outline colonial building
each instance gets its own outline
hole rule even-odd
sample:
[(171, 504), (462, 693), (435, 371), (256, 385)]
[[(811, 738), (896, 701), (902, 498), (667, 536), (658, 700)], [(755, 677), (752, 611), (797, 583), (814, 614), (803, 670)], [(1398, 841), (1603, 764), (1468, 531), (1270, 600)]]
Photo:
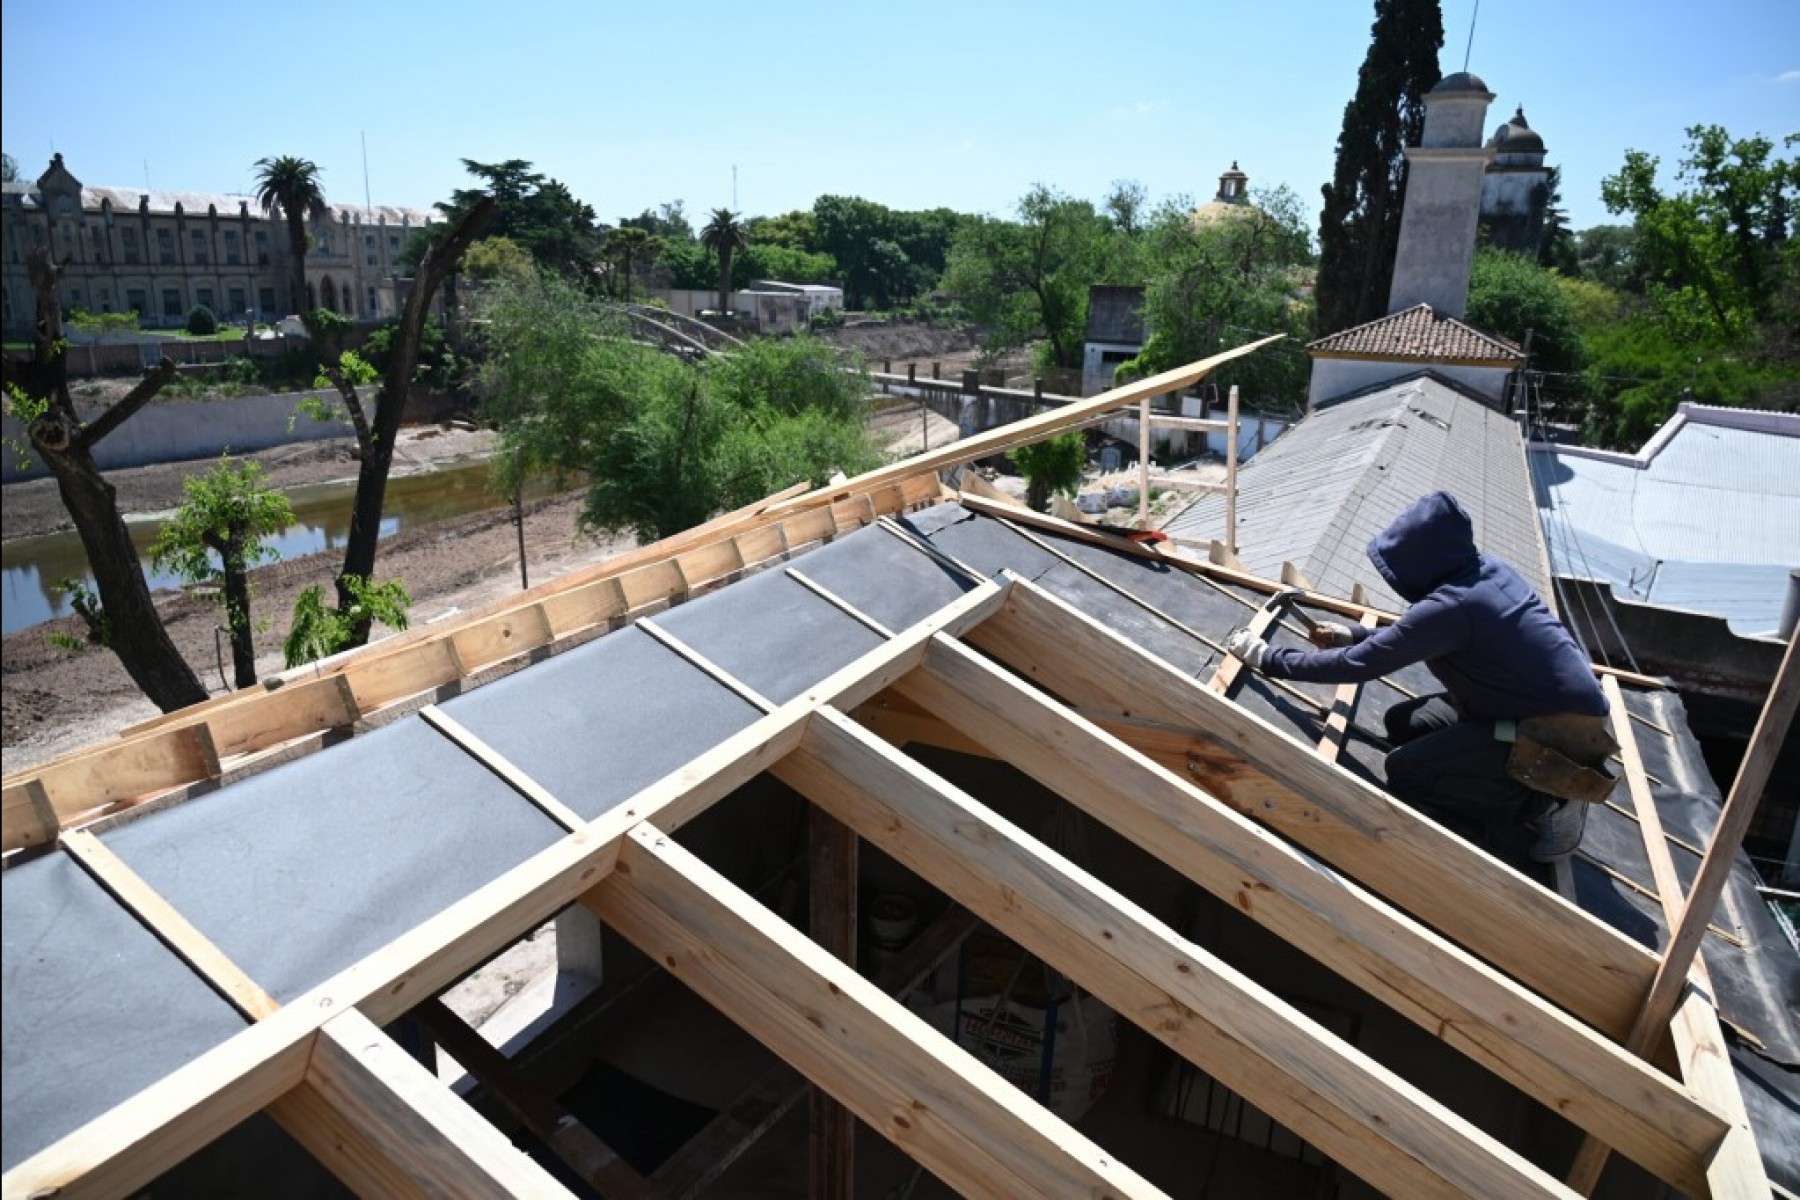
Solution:
[(401, 278), (400, 254), (414, 231), (438, 218), (432, 212), (389, 206), (329, 205), (325, 218), (310, 222), (312, 243), (307, 256), (308, 297), (290, 296), (287, 229), (280, 208), (265, 214), (251, 196), (83, 186), (57, 154), (36, 182), (6, 182), (0, 212), (0, 285), (6, 336), (28, 336), (35, 311), (26, 264), (29, 249), (47, 244), (64, 267), (61, 300), (65, 308), (105, 312), (135, 310), (147, 328), (181, 325), (193, 307), (203, 304), (224, 321), (269, 320), (323, 306), (355, 320), (378, 320), (396, 315), (408, 281)]
[(1545, 166), (1546, 148), (1542, 138), (1528, 125), (1521, 106), (1510, 120), (1498, 127), (1488, 143), (1492, 158), (1483, 177), (1480, 222), (1487, 231), (1489, 242), (1496, 247), (1536, 257), (1541, 249), (1549, 191), (1550, 168)]

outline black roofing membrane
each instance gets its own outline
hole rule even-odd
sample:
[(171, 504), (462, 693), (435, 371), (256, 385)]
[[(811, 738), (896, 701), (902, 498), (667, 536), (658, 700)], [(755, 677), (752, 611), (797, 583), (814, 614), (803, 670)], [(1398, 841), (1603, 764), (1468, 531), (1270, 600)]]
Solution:
[(105, 844), (267, 992), (284, 1004), (347, 968), (556, 841), (562, 830), (537, 808), (437, 731), (416, 717), (375, 731), (103, 834)]
[(891, 631), (899, 631), (927, 617), (975, 586), (966, 576), (884, 529), (867, 529), (794, 559), (793, 568)]
[(0, 1169), (7, 1170), (246, 1028), (247, 1021), (70, 859), (59, 853), (22, 864), (0, 873), (0, 939), (5, 998), (0, 1010)]

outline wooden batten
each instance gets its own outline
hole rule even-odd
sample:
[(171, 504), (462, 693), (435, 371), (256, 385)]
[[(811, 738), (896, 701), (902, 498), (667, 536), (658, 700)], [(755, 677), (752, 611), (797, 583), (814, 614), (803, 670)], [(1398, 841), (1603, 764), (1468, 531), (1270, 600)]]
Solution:
[(294, 684), (266, 694), (258, 703), (219, 710), (203, 728), (208, 728), (221, 757), (249, 754), (327, 729), (347, 729), (361, 717), (361, 708), (347, 679), (340, 675)]
[(471, 674), (548, 644), (555, 637), (552, 625), (542, 603), (535, 603), (509, 613), (487, 619), (451, 633), (450, 640), (456, 651), (456, 656), (465, 674)]
[(110, 743), (57, 760), (34, 772), (27, 772), (8, 780), (0, 797), (0, 845), (6, 851), (53, 842), (58, 829), (74, 820), (138, 801), (186, 784), (216, 776), (221, 768), (209, 727), (189, 726), (151, 732), (123, 742)]
[(578, 588), (545, 597), (539, 604), (550, 624), (553, 637), (560, 639), (599, 626), (606, 625), (625, 614), (629, 607), (616, 577), (608, 577), (589, 582)]

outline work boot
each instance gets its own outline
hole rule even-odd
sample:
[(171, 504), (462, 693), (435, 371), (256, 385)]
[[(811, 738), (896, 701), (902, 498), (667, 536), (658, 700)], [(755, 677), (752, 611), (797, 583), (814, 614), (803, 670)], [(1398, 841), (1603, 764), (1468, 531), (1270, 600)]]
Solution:
[(1584, 833), (1588, 805), (1579, 801), (1552, 800), (1544, 813), (1526, 826), (1538, 835), (1527, 854), (1533, 862), (1553, 863), (1569, 856), (1579, 847)]

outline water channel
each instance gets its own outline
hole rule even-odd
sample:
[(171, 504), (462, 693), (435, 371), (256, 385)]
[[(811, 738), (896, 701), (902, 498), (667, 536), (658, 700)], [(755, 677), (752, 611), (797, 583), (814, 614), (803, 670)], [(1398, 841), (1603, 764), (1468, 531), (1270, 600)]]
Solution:
[[(9, 634), (72, 612), (68, 597), (57, 590), (58, 581), (71, 577), (92, 586), (92, 579), (79, 538), (72, 530), (48, 535), (17, 539), (0, 544), (0, 567), (4, 568), (3, 602), (0, 606), (1, 632)], [(390, 478), (380, 536), (385, 538), (404, 528), (506, 505), (509, 500), (488, 490), (488, 464), (481, 462), (431, 472)], [(355, 481), (350, 480), (289, 490), (296, 522), (269, 542), (285, 560), (321, 551), (341, 549), (347, 538)], [(152, 590), (180, 588), (181, 580), (151, 567), (147, 550), (163, 523), (159, 516), (128, 522)], [(547, 484), (526, 489), (528, 499), (552, 491)]]

